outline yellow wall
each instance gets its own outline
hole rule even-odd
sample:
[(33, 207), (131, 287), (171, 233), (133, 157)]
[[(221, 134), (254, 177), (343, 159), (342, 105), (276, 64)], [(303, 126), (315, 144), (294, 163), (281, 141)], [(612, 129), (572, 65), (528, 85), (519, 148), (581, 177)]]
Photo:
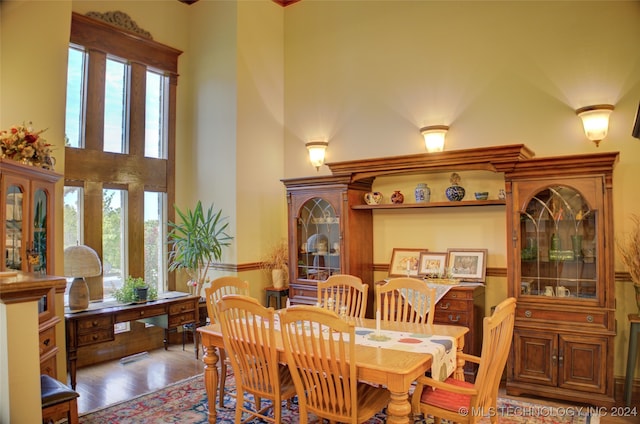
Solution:
[[(633, 195), (640, 172), (640, 141), (630, 136), (640, 97), (640, 2), (523, 2), (341, 1), (304, 0), (285, 9), (285, 173), (288, 178), (316, 174), (309, 163), (304, 142), (323, 136), (328, 139), (327, 162), (333, 162), (425, 152), (419, 128), (426, 125), (449, 124), (445, 150), (519, 143), (526, 144), (538, 157), (611, 151), (620, 151), (620, 161), (614, 173), (615, 235), (621, 235), (630, 227), (629, 215), (640, 210), (640, 197)], [(460, 211), (374, 212), (374, 263), (388, 263), (393, 247), (424, 247), (436, 252), (450, 247), (489, 248), (488, 267), (506, 267), (505, 209), (491, 207)], [(575, 108), (598, 103), (615, 104), (608, 137), (597, 147), (586, 139)], [(625, 372), (628, 335), (627, 314), (636, 311), (629, 281), (616, 283), (618, 333), (614, 374), (621, 377)], [(400, 188), (410, 200), (416, 182), (427, 182), (432, 189), (432, 200), (442, 200), (449, 175), (412, 176), (404, 180), (375, 181), (374, 187), (388, 199), (394, 188)], [(487, 282), (487, 309), (506, 297), (506, 278), (490, 278)], [(464, 174), (461, 185), (467, 189), (468, 196), (482, 186), (495, 198), (499, 183)], [(330, 174), (328, 167), (321, 167), (320, 174)], [(376, 272), (375, 278), (384, 278), (384, 273)], [(618, 262), (615, 270), (625, 270)]]

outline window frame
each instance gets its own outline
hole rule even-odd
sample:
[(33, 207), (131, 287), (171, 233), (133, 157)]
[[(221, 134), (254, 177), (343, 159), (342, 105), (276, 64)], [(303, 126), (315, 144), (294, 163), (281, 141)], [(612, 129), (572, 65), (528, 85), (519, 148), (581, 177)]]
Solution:
[[(65, 185), (80, 186), (84, 189), (83, 231), (85, 244), (91, 247), (102, 257), (102, 189), (117, 187), (128, 191), (127, 231), (128, 247), (128, 274), (134, 276), (144, 276), (144, 191), (165, 192), (167, 205), (175, 204), (175, 170), (177, 67), (178, 57), (182, 52), (131, 32), (77, 13), (72, 13), (70, 47), (80, 46), (86, 50), (88, 57), (86, 71), (86, 86), (84, 112), (84, 125), (80, 136), (84, 143), (84, 148), (65, 147)], [(130, 66), (130, 83), (128, 101), (128, 154), (104, 152), (104, 89), (106, 60), (113, 57), (126, 60)], [(146, 73), (147, 69), (163, 73), (166, 78), (164, 90), (165, 94), (167, 151), (165, 159), (145, 157), (145, 115)], [(96, 300), (102, 299), (104, 294), (102, 276), (87, 278), (91, 299)], [(175, 290), (175, 274), (167, 273), (167, 290)], [(173, 221), (175, 214), (173, 208), (167, 208), (165, 219)]]

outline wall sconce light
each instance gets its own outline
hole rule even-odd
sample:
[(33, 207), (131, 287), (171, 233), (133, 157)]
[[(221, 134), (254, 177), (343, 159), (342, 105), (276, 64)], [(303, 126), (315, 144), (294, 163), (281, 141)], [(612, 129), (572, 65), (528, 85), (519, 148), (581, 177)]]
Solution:
[(608, 132), (609, 116), (614, 109), (614, 105), (605, 104), (596, 105), (583, 107), (576, 110), (576, 114), (582, 119), (586, 136), (598, 146), (599, 146), (599, 142), (605, 138)]
[(450, 127), (443, 125), (434, 125), (432, 126), (427, 126), (420, 129), (420, 131), (424, 138), (425, 142), (426, 150), (429, 152), (440, 152), (444, 150), (445, 136)]
[(309, 152), (310, 161), (312, 165), (316, 167), (317, 171), (319, 171), (319, 168), (324, 164), (325, 152), (328, 146), (328, 141), (311, 141), (305, 144)]

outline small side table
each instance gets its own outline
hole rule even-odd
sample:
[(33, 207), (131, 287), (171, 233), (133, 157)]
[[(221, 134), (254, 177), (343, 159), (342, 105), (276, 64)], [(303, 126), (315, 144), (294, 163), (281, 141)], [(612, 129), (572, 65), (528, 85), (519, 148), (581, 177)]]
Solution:
[(289, 288), (287, 287), (278, 288), (272, 286), (272, 287), (265, 287), (266, 297), (266, 307), (270, 307), (271, 303), (271, 298), (275, 296), (276, 304), (276, 309), (282, 309), (282, 297), (286, 296), (287, 298), (289, 295)]
[(629, 345), (628, 352), (627, 365), (624, 392), (624, 399), (627, 407), (631, 407), (632, 389), (632, 385), (634, 374), (638, 353), (638, 339), (640, 336), (640, 314), (629, 314), (628, 319), (630, 323)]

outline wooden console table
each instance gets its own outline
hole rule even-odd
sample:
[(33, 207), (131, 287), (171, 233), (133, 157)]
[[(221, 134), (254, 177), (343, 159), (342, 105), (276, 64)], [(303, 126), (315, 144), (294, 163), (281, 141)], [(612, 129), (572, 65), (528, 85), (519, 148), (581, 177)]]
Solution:
[(140, 321), (154, 325), (165, 329), (164, 347), (167, 349), (169, 331), (174, 330), (186, 324), (197, 323), (199, 318), (199, 297), (179, 292), (169, 292), (163, 294), (161, 298), (155, 301), (150, 301), (143, 304), (121, 305), (110, 302), (101, 302), (91, 303), (88, 310), (73, 313), (65, 309), (67, 357), (72, 389), (76, 388), (76, 370), (77, 352), (79, 347), (108, 342), (115, 340), (114, 324), (123, 322)]

